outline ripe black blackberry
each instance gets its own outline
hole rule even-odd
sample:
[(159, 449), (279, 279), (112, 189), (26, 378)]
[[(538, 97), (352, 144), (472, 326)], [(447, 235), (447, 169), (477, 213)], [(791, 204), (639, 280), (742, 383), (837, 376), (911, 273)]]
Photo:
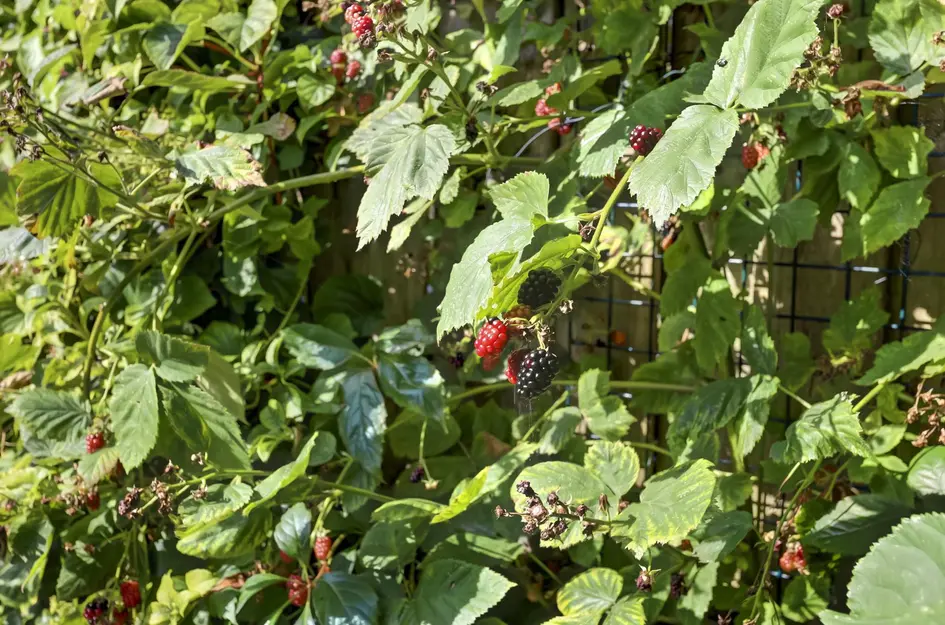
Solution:
[(543, 349), (537, 349), (528, 353), (522, 361), (517, 377), (516, 392), (526, 398), (536, 397), (550, 387), (551, 383), (558, 372), (559, 366), (557, 356), (551, 352)]
[(631, 132), (629, 136), (630, 146), (640, 155), (645, 156), (650, 153), (662, 136), (662, 131), (657, 128), (652, 128), (642, 125), (637, 125)]
[(518, 302), (535, 310), (553, 301), (557, 297), (561, 282), (560, 277), (549, 269), (538, 269), (530, 272), (521, 286), (518, 293)]
[(425, 474), (423, 467), (418, 465), (412, 471), (409, 477), (409, 481), (412, 483), (419, 483), (423, 478)]

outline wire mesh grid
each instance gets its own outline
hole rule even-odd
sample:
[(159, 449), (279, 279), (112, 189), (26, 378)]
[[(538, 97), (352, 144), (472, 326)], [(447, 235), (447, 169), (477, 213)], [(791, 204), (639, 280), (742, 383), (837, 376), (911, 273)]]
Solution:
[[(771, 329), (775, 335), (798, 332), (818, 337), (842, 302), (851, 300), (870, 284), (885, 286), (885, 306), (891, 317), (879, 342), (902, 339), (907, 333), (927, 329), (933, 319), (912, 298), (915, 280), (925, 280), (919, 302), (927, 300), (937, 309), (929, 311), (936, 315), (945, 305), (945, 296), (928, 296), (945, 290), (945, 271), (936, 269), (934, 260), (917, 269), (915, 262), (920, 236), (927, 224), (933, 224), (929, 234), (937, 233), (945, 212), (936, 210), (934, 182), (930, 190), (933, 206), (919, 226), (904, 236), (897, 244), (867, 258), (843, 262), (818, 253), (818, 248), (837, 247), (837, 233), (830, 233), (832, 239), (803, 242), (792, 250), (782, 250), (772, 261), (759, 254), (728, 259), (725, 273), (746, 291), (749, 282), (768, 272), (767, 296), (776, 299), (777, 312), (772, 317), (780, 327)], [(603, 360), (613, 379), (629, 379), (635, 366), (654, 360), (660, 353), (657, 339), (661, 322), (658, 300), (609, 276), (604, 284), (587, 285), (577, 295), (576, 311), (590, 310), (589, 314), (568, 316), (566, 344), (572, 357), (578, 360), (590, 353), (603, 351)], [(929, 156), (933, 168), (945, 154), (945, 111), (940, 104), (945, 93), (931, 92), (898, 106), (899, 122), (934, 131), (935, 150)], [(652, 233), (644, 252), (633, 255), (636, 271), (630, 276), (648, 288), (660, 293), (666, 276), (659, 241)], [(755, 525), (761, 532), (773, 529), (787, 502), (776, 486), (766, 486), (759, 481), (751, 496)], [(765, 436), (759, 446), (766, 451), (800, 412), (791, 398), (785, 398), (783, 408), (772, 410)], [(691, 59), (691, 53), (676, 54), (675, 38), (681, 28), (672, 17), (661, 33), (664, 43), (662, 52), (669, 74), (677, 69), (677, 57)], [(661, 416), (647, 415), (641, 418), (637, 440), (660, 445), (665, 435)], [(816, 313), (809, 310), (820, 307), (816, 291), (810, 284), (821, 284), (832, 292), (833, 310)], [(641, 449), (644, 478), (664, 468), (657, 454)], [(637, 211), (634, 203), (618, 203), (607, 222), (618, 225), (627, 212)], [(787, 576), (776, 569), (772, 571), (779, 600)], [(850, 212), (838, 206), (832, 217), (832, 225), (839, 226)], [(800, 163), (794, 173), (794, 190), (800, 190), (804, 177)], [(632, 328), (638, 331), (627, 345), (622, 341)], [(933, 103), (933, 115), (923, 116), (923, 106)], [(735, 354), (739, 372), (742, 368), (742, 355), (739, 349)], [(748, 466), (749, 471), (759, 475), (760, 465)], [(739, 158), (729, 154), (721, 167)], [(869, 15), (865, 1), (859, 15)], [(731, 463), (723, 457), (721, 469)], [(862, 61), (862, 52), (857, 50), (856, 59)], [(628, 399), (631, 393), (619, 393)]]

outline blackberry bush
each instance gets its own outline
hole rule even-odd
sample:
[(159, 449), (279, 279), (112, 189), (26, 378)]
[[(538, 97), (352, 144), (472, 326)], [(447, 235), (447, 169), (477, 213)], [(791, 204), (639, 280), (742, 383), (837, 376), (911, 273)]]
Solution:
[(774, 0), (684, 3), (586, 3), (573, 15), (551, 2), (318, 1), (238, 0), (14, 0), (0, 12), (0, 622), (49, 625), (320, 623), (348, 624), (591, 623), (943, 623), (943, 483), (945, 326), (936, 287), (939, 198), (940, 95), (945, 67), (945, 7), (933, 1), (877, 0), (865, 6)]

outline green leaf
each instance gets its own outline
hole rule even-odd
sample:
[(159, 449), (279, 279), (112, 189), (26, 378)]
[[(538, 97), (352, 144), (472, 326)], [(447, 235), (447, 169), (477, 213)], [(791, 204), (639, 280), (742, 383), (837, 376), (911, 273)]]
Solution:
[(945, 557), (940, 546), (945, 543), (945, 514), (934, 513), (913, 516), (905, 520), (886, 536), (873, 545), (869, 554), (859, 561), (854, 569), (847, 596), (848, 615), (827, 610), (818, 615), (825, 625), (907, 625), (945, 621), (945, 599), (940, 590), (945, 581)]
[(819, 212), (819, 205), (812, 200), (804, 198), (797, 198), (786, 202), (780, 203), (772, 208), (761, 208), (757, 211), (766, 221), (771, 233), (774, 243), (782, 247), (792, 248), (797, 246), (799, 242), (813, 239), (815, 229)]
[(783, 454), (780, 461), (786, 463), (805, 462), (827, 458), (836, 454), (850, 454), (863, 457), (871, 456), (871, 452), (862, 437), (861, 424), (850, 400), (844, 395), (838, 395), (828, 400), (815, 404), (805, 411), (799, 420), (791, 424), (786, 433), (786, 441), (783, 445)]
[(811, 353), (810, 340), (807, 335), (799, 332), (785, 334), (780, 340), (780, 351), (781, 355), (778, 373), (782, 383), (786, 388), (795, 391), (806, 383), (816, 368)]
[(378, 358), (378, 374), (381, 386), (387, 396), (403, 408), (414, 410), (438, 422), (444, 421), (446, 407), (444, 381), (438, 370), (425, 358), (421, 356), (395, 355), (381, 353)]
[(207, 349), (173, 337), (150, 331), (145, 331), (138, 334), (135, 341), (135, 345), (139, 353), (143, 354), (155, 367), (155, 373), (163, 379), (173, 382), (184, 382), (196, 379), (204, 370), (208, 364)]
[(879, 288), (873, 287), (863, 290), (855, 300), (843, 302), (839, 311), (831, 317), (829, 328), (823, 332), (823, 345), (833, 357), (845, 355), (857, 358), (872, 347), (873, 337), (885, 324), (890, 316), (883, 310)]
[(255, 509), (262, 506), (273, 498), (282, 490), (304, 475), (310, 463), (312, 452), (323, 433), (316, 431), (302, 447), (293, 461), (278, 468), (255, 486), (256, 493), (260, 495), (260, 499), (254, 501), (245, 507), (244, 514), (249, 514)]
[(682, 76), (656, 89), (648, 91), (632, 104), (629, 110), (629, 117), (634, 123), (661, 128), (665, 125), (667, 119), (677, 116), (688, 105), (686, 100), (690, 95), (702, 93), (711, 78), (714, 67), (713, 63), (703, 61), (690, 65)]
[(360, 462), (366, 470), (373, 473), (380, 469), (383, 449), (383, 441), (387, 416), (384, 400), (372, 370), (368, 369), (345, 371), (342, 378), (342, 387), (345, 404), (340, 421), (340, 434), (350, 454)]
[(217, 523), (207, 524), (177, 532), (178, 539), (177, 548), (181, 553), (200, 558), (234, 558), (252, 554), (259, 545), (271, 535), (272, 517), (270, 510), (263, 508), (246, 515), (234, 514)]
[(312, 517), (311, 512), (305, 504), (300, 502), (289, 508), (282, 516), (274, 531), (273, 538), (281, 551), (298, 560), (307, 560), (311, 547)]
[(744, 409), (734, 422), (734, 428), (735, 438), (733, 452), (744, 458), (751, 453), (764, 434), (766, 424), (769, 416), (772, 398), (776, 395), (779, 389), (779, 383), (777, 378), (764, 375), (757, 375), (749, 378), (751, 388), (745, 401)]
[(336, 85), (333, 80), (318, 74), (305, 74), (298, 79), (297, 86), (297, 93), (299, 102), (306, 111), (312, 110), (325, 104), (335, 93), (336, 89)]
[(741, 351), (747, 363), (755, 374), (775, 375), (777, 370), (778, 357), (773, 340), (769, 334), (766, 324), (764, 314), (759, 306), (753, 304), (749, 307), (742, 326)]
[(440, 306), (440, 317), (437, 327), (438, 339), (451, 330), (473, 322), (478, 311), (488, 303), (493, 286), (491, 267), (489, 260), (491, 255), (506, 252), (512, 252), (516, 263), (525, 247), (531, 241), (533, 234), (533, 226), (529, 220), (519, 219), (505, 219), (484, 228), (464, 253), (460, 262), (453, 266), (443, 301)]
[(443, 559), (459, 560), (492, 568), (511, 563), (524, 554), (524, 546), (516, 541), (480, 535), (465, 531), (459, 531), (452, 534), (433, 548), (424, 559), (425, 565)]
[(848, 497), (837, 503), (834, 509), (818, 519), (813, 529), (803, 538), (803, 543), (828, 552), (849, 556), (858, 556), (866, 554), (877, 540), (888, 533), (901, 519), (909, 514), (910, 510), (897, 500), (874, 494), (867, 494)]
[(445, 507), (441, 504), (424, 499), (411, 499), (407, 498), (393, 501), (383, 504), (374, 511), (371, 518), (373, 522), (398, 522), (431, 517)]
[(537, 215), (543, 217), (548, 217), (548, 206), (549, 184), (548, 178), (543, 174), (531, 171), (519, 174), (506, 182), (491, 189), (489, 195), (502, 217), (506, 219), (522, 219), (527, 220)]
[(613, 175), (619, 160), (629, 147), (629, 134), (634, 125), (626, 111), (620, 107), (615, 107), (592, 120), (581, 132), (577, 159), (580, 164), (579, 172), (582, 176), (598, 178)]
[(609, 372), (593, 369), (583, 373), (579, 381), (578, 388), (579, 400), (581, 412), (588, 421), (589, 427), (594, 434), (608, 440), (616, 440), (626, 435), (630, 426), (635, 420), (628, 411), (621, 397), (606, 395), (609, 391)]
[[(649, 155), (634, 167), (629, 184), (630, 191), (636, 195), (641, 206), (647, 209), (658, 228), (682, 206), (691, 204), (712, 181), (718, 166), (731, 143), (738, 126), (738, 115), (733, 109), (721, 110), (711, 105), (695, 105), (684, 110)], [(761, 0), (759, 4), (772, 0)]]
[(741, 510), (734, 510), (714, 516), (694, 531), (693, 536), (698, 542), (693, 549), (693, 553), (702, 563), (715, 562), (732, 552), (745, 537), (752, 528), (752, 518), (751, 513)]
[(392, 103), (385, 102), (365, 117), (346, 143), (346, 148), (354, 152), (361, 161), (365, 163), (368, 170), (378, 169), (384, 164), (391, 153), (384, 145), (384, 139), (393, 131), (408, 125), (419, 124), (423, 118), (423, 112), (417, 105), (410, 103), (396, 106)]
[(163, 391), (165, 409), (164, 414), (173, 429), (192, 449), (204, 453), (206, 462), (213, 466), (225, 469), (250, 469), (250, 463), (247, 448), (236, 417), (213, 395), (196, 386), (177, 384)]
[(876, 4), (871, 14), (869, 25), (869, 43), (878, 61), (891, 73), (906, 76), (926, 63), (937, 64), (935, 45), (932, 40), (934, 33), (941, 29), (941, 20), (937, 26), (931, 15), (922, 15), (928, 11), (930, 3), (926, 3), (921, 0), (882, 0)]
[(324, 326), (304, 323), (292, 325), (285, 329), (283, 333), (285, 346), (293, 356), (304, 366), (317, 369), (328, 370), (342, 365), (352, 358), (359, 355), (357, 347), (346, 337)]
[(644, 607), (644, 598), (631, 596), (620, 599), (610, 610), (604, 620), (602, 625), (646, 625), (646, 617)]
[(500, 601), (514, 584), (501, 575), (484, 567), (453, 560), (440, 560), (423, 567), (417, 590), (410, 604), (416, 624), (459, 625), (470, 625)]
[(391, 218), (400, 213), (408, 200), (418, 196), (428, 200), (434, 199), (449, 167), (449, 157), (456, 148), (455, 138), (446, 125), (432, 125), (426, 128), (415, 126), (394, 127), (381, 139), (381, 147), (372, 146), (374, 151), (382, 150), (383, 167), (372, 179), (360, 203), (357, 224), (358, 250), (377, 238), (386, 230)]
[(200, 91), (208, 93), (235, 92), (241, 91), (246, 88), (245, 84), (225, 77), (211, 76), (181, 69), (169, 69), (153, 71), (146, 75), (141, 83), (143, 87), (170, 87), (182, 89), (189, 91)]
[(937, 495), (945, 495), (945, 447), (936, 446), (924, 449), (912, 460), (906, 480), (907, 484), (917, 493), (924, 496)]
[(240, 590), (239, 594), (239, 598), (236, 605), (236, 611), (238, 614), (255, 595), (269, 587), (279, 584), (285, 584), (288, 580), (283, 576), (270, 573), (256, 573), (248, 578)]
[(406, 523), (381, 522), (372, 524), (364, 536), (357, 556), (361, 565), (369, 569), (398, 571), (414, 560), (418, 542), (411, 526)]
[(215, 524), (231, 515), (249, 502), (253, 493), (252, 487), (239, 481), (242, 478), (235, 478), (230, 484), (213, 484), (208, 487), (205, 495), (199, 499), (189, 497), (182, 502), (178, 508), (182, 527), (190, 529), (198, 526)]
[[(561, 499), (573, 506), (583, 504), (596, 509), (600, 495), (605, 494), (614, 509), (619, 497), (596, 475), (584, 467), (561, 461), (550, 461), (533, 465), (524, 469), (513, 482), (529, 481), (534, 491), (545, 494), (556, 491)], [(510, 493), (517, 509), (523, 508), (528, 499), (516, 490), (513, 483)]]
[(188, 186), (198, 185), (208, 180), (215, 188), (232, 191), (249, 186), (267, 186), (262, 176), (262, 166), (249, 152), (240, 148), (220, 145), (181, 152), (174, 161), (176, 169), (185, 180)]
[(612, 532), (612, 536), (629, 539), (631, 548), (638, 553), (653, 545), (675, 541), (686, 537), (702, 520), (712, 500), (716, 479), (707, 460), (699, 459), (656, 474), (646, 482), (638, 503), (633, 503), (617, 516), (621, 520), (633, 520), (632, 525), (617, 525)]
[(738, 336), (740, 328), (740, 305), (732, 294), (728, 282), (723, 277), (710, 280), (706, 285), (698, 301), (696, 312), (696, 336), (694, 343), (698, 365), (705, 371), (711, 371), (727, 359), (730, 347)]
[(126, 367), (116, 379), (112, 397), (109, 403), (112, 429), (116, 438), (116, 444), (123, 466), (127, 469), (133, 469), (144, 462), (157, 441), (159, 421), (159, 412), (156, 382), (153, 370), (141, 363)]
[(621, 442), (614, 442), (600, 441), (593, 444), (588, 450), (584, 458), (584, 467), (594, 474), (600, 476), (601, 480), (615, 494), (622, 496), (632, 488), (636, 482), (640, 467), (638, 455), (629, 445)]
[(582, 420), (582, 415), (579, 409), (572, 406), (555, 409), (542, 427), (538, 452), (542, 454), (554, 454), (560, 452), (571, 438), (575, 436), (575, 430)]
[(612, 59), (583, 72), (580, 76), (566, 82), (561, 92), (548, 96), (548, 105), (560, 109), (567, 108), (570, 101), (575, 99), (598, 83), (609, 77), (622, 73), (623, 67), (619, 60)]
[(784, 591), (781, 607), (786, 618), (802, 623), (815, 620), (818, 614), (829, 606), (828, 598), (830, 593), (830, 581), (826, 576), (818, 575), (800, 575), (793, 578)]
[(710, 102), (723, 109), (729, 109), (737, 104), (750, 109), (762, 108), (774, 102), (788, 87), (793, 72), (804, 60), (804, 52), (818, 34), (816, 19), (824, 0), (761, 0), (752, 5), (736, 29), (734, 35), (723, 45), (720, 58), (728, 62), (716, 66), (711, 80), (703, 95)]
[(279, 8), (274, 0), (253, 0), (248, 9), (246, 18), (240, 29), (238, 49), (243, 52), (263, 38), (279, 15)]
[(50, 242), (37, 239), (26, 228), (16, 227), (0, 229), (0, 263), (7, 264), (31, 260), (45, 254), (50, 248)]
[(607, 610), (615, 605), (623, 587), (623, 580), (620, 574), (615, 570), (606, 568), (593, 568), (578, 575), (572, 579), (559, 590), (557, 597), (557, 607), (565, 616), (576, 615), (592, 615), (598, 618)]
[(430, 333), (424, 324), (417, 319), (412, 319), (403, 325), (387, 328), (376, 337), (375, 344), (377, 349), (388, 354), (402, 354), (407, 353), (418, 356), (423, 354), (424, 348), (432, 344), (435, 340), (434, 334)]
[(66, 460), (82, 457), (84, 453), (84, 440), (92, 418), (89, 404), (68, 393), (44, 388), (34, 388), (18, 394), (8, 408), (9, 412), (16, 417), (25, 446), (30, 453), (38, 457), (56, 457)]
[(688, 590), (678, 601), (677, 610), (681, 625), (702, 625), (705, 621), (705, 617), (711, 603), (718, 576), (719, 562), (714, 562), (695, 569), (695, 574), (690, 573), (687, 580)]
[[(13, 171), (20, 181), (16, 191), (17, 203), (17, 213), (22, 216), (37, 216), (37, 221), (34, 230), (42, 237), (63, 235), (72, 231), (77, 220), (87, 214), (99, 217), (103, 209), (113, 205), (117, 199), (113, 194), (88, 183), (73, 171), (45, 161), (23, 161)], [(115, 188), (120, 187), (120, 182), (110, 170), (101, 171), (93, 168), (95, 174), (103, 173), (103, 179)]]
[(928, 174), (928, 156), (934, 148), (934, 142), (927, 137), (921, 128), (906, 126), (895, 126), (890, 128), (874, 130), (872, 134), (877, 158), (882, 166), (896, 178), (904, 179), (923, 178)]
[(142, 41), (142, 46), (148, 57), (158, 70), (169, 70), (177, 58), (189, 44), (189, 43), (202, 37), (204, 28), (196, 21), (189, 24), (178, 24), (170, 22), (159, 22), (149, 29)]
[(941, 318), (930, 330), (913, 334), (899, 342), (886, 343), (877, 351), (872, 368), (861, 378), (855, 382), (859, 385), (868, 386), (891, 381), (908, 372), (914, 371), (929, 363), (945, 358), (945, 335), (942, 331), (945, 327), (945, 318)]
[[(469, 507), (485, 498), (508, 480), (514, 473), (520, 469), (537, 448), (536, 444), (523, 442), (519, 444), (493, 464), (485, 467), (475, 476), (459, 486), (451, 498), (449, 506), (438, 511), (432, 522), (439, 523), (447, 521), (466, 511)], [(527, 479), (520, 476), (519, 479)]]
[(847, 146), (838, 170), (838, 184), (841, 197), (850, 204), (853, 209), (861, 211), (866, 209), (875, 195), (881, 182), (881, 173), (875, 161), (868, 151), (858, 143), (850, 142)]

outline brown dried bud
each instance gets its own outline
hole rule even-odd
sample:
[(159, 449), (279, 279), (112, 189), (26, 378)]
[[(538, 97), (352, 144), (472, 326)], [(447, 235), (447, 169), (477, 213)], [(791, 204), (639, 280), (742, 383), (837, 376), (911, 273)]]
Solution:
[(583, 518), (586, 514), (588, 511), (588, 507), (584, 504), (580, 504), (576, 507), (575, 512), (579, 517)]
[(393, 59), (390, 49), (387, 48), (377, 49), (377, 63), (384, 63), (392, 61)]
[(586, 521), (582, 521), (582, 533), (586, 536), (591, 536), (596, 528), (596, 524)]
[(509, 512), (506, 510), (501, 506), (496, 506), (495, 510), (495, 514), (497, 518), (501, 518), (510, 516)]
[(628, 501), (624, 500), (620, 500), (618, 503), (618, 512), (621, 512), (627, 508), (630, 504)]
[(552, 529), (555, 535), (555, 536), (559, 536), (566, 532), (568, 528), (567, 522), (561, 519), (559, 519), (552, 525)]
[(544, 541), (548, 541), (553, 539), (555, 537), (554, 532), (550, 529), (546, 529), (541, 531), (540, 535), (540, 539)]
[(427, 63), (432, 63), (437, 59), (439, 54), (436, 49), (431, 46), (428, 48), (427, 59)]
[(606, 513), (609, 508), (609, 501), (607, 495), (604, 493), (600, 493), (598, 500), (598, 510), (602, 513)]
[(532, 497), (536, 496), (535, 490), (534, 492), (529, 481), (525, 481), (523, 480), (516, 485), (517, 492), (527, 497)]
[(546, 499), (548, 506), (557, 506), (560, 502), (559, 495), (558, 497), (557, 491), (552, 491), (547, 495)]
[(840, 19), (840, 17), (844, 14), (846, 10), (846, 6), (839, 3), (837, 3), (830, 6), (827, 11), (827, 17), (834, 20)]
[(649, 569), (643, 569), (636, 579), (636, 586), (639, 591), (647, 593), (652, 590), (653, 578)]
[(534, 534), (538, 529), (538, 524), (532, 519), (528, 519), (523, 526), (523, 531), (527, 534)]

